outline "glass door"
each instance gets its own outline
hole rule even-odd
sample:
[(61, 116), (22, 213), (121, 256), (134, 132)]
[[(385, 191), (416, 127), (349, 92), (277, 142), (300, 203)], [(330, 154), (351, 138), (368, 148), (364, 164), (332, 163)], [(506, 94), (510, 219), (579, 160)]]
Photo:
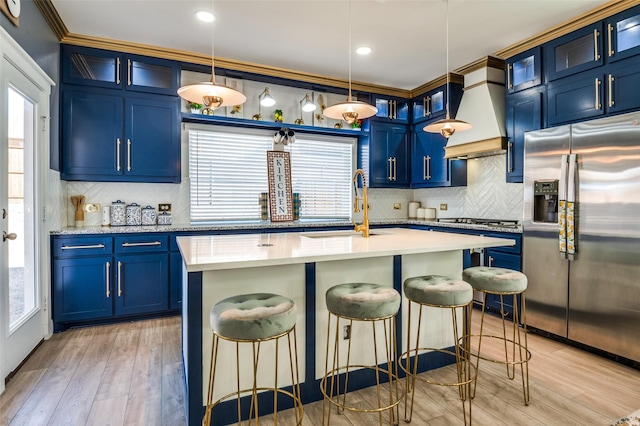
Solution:
[(38, 237), (37, 206), (37, 147), (46, 142), (44, 128), (38, 125), (38, 118), (46, 109), (42, 108), (42, 90), (8, 60), (3, 59), (1, 64), (2, 82), (0, 89), (1, 98), (0, 171), (0, 231), (3, 237), (0, 246), (0, 324), (0, 354), (1, 380), (14, 371), (46, 334), (46, 329), (42, 303), (44, 289), (38, 253), (38, 245), (47, 243)]

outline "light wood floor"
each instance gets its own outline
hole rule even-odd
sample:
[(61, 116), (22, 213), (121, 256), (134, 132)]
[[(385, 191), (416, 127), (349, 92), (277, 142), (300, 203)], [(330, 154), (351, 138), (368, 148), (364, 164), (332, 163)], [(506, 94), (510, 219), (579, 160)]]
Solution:
[[(56, 334), (44, 342), (8, 383), (4, 394), (0, 396), (0, 425), (185, 425), (182, 368), (180, 353), (180, 318), (173, 317), (131, 323), (79, 329)], [(636, 370), (540, 336), (529, 334), (529, 346), (534, 356), (530, 363), (531, 403), (524, 407), (519, 379), (510, 382), (504, 375), (504, 367), (486, 362), (481, 363), (476, 398), (473, 405), (473, 425), (608, 425), (617, 419), (640, 408), (640, 371)], [(451, 425), (462, 424), (461, 406), (454, 389), (418, 384), (412, 425)], [(332, 424), (341, 426), (378, 424), (378, 415), (355, 413), (332, 415)], [(320, 426), (322, 417), (322, 401), (305, 405), (304, 425)], [(356, 392), (353, 397), (364, 406), (370, 405), (376, 398), (372, 388)], [(286, 412), (279, 414), (279, 424), (293, 424), (291, 413)], [(499, 321), (493, 317), (489, 321), (489, 331), (496, 330)], [(451, 370), (450, 366), (433, 373), (442, 376)], [(474, 327), (480, 315), (474, 315)], [(260, 423), (270, 424), (269, 418)]]

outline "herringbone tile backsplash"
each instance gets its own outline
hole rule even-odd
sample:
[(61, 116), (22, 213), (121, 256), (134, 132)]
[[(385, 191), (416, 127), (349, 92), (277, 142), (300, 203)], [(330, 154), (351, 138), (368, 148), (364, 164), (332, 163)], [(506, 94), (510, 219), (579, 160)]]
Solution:
[[(373, 189), (369, 190), (371, 210), (370, 215), (372, 220), (408, 218), (408, 203), (413, 200), (420, 201), (423, 207), (433, 207), (438, 209), (441, 203), (448, 203), (448, 210), (444, 211), (437, 210), (438, 217), (467, 217), (522, 220), (522, 206), (523, 188), (522, 184), (505, 183), (505, 156), (492, 156), (468, 161), (468, 186), (459, 188), (409, 189)], [(50, 171), (50, 190), (47, 202), (50, 213), (50, 226), (52, 230), (74, 225), (74, 215), (70, 199), (71, 195), (84, 195), (87, 203), (98, 203), (103, 206), (108, 205), (117, 200), (122, 200), (128, 204), (134, 202), (144, 206), (150, 205), (156, 207), (160, 203), (172, 203), (173, 224), (189, 224), (189, 180), (187, 176), (183, 176), (181, 184), (114, 183), (88, 182), (65, 182), (59, 180), (59, 173)], [(85, 226), (99, 226), (101, 218), (100, 213), (85, 213)], [(393, 204), (400, 204), (400, 209), (395, 209)]]

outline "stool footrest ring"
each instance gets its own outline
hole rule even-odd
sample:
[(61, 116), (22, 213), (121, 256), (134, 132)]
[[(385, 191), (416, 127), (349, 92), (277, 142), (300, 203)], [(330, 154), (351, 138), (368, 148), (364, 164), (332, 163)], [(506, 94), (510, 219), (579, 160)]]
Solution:
[[(463, 386), (474, 382), (477, 377), (477, 367), (472, 363), (470, 359), (463, 359), (464, 367), (462, 368), (471, 367), (472, 373), (469, 378), (458, 382), (438, 382), (426, 379), (416, 374), (416, 379), (425, 383), (442, 386)], [(429, 351), (442, 353), (456, 357), (456, 353), (450, 350), (434, 348), (426, 348), (422, 347), (417, 349), (419, 351)], [(405, 363), (410, 359), (407, 356), (408, 352), (405, 352), (400, 355), (399, 366), (407, 375), (413, 375), (402, 362), (404, 359)], [(412, 349), (410, 352), (415, 353), (416, 349)], [(463, 349), (462, 352), (466, 352)]]
[[(514, 359), (513, 361), (509, 361), (486, 356), (475, 353), (469, 351), (469, 356), (481, 359), (483, 360), (500, 364), (511, 365), (516, 365), (528, 363), (532, 356), (531, 352), (522, 344), (514, 341), (514, 340), (502, 337), (502, 336), (472, 334), (466, 337), (475, 337), (485, 339), (493, 339), (502, 341), (515, 346), (515, 350), (524, 354), (526, 356), (520, 358), (519, 360), (515, 360), (515, 353), (511, 354)], [(459, 347), (464, 352), (468, 352), (464, 348), (464, 346), (459, 343)], [(465, 338), (466, 336), (459, 338), (459, 342)]]

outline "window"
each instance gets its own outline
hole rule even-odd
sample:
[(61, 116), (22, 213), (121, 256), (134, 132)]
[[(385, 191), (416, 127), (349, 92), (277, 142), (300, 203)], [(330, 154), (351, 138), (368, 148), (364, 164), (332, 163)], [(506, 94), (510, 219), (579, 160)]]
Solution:
[[(202, 223), (223, 220), (260, 220), (259, 195), (268, 191), (266, 156), (266, 151), (273, 149), (273, 131), (263, 130), (191, 125), (188, 128), (189, 146), (190, 204), (191, 223)], [(355, 138), (324, 136), (296, 133), (296, 142), (285, 147), (291, 154), (292, 191), (300, 194), (301, 204), (300, 215), (301, 219), (349, 219), (351, 215), (352, 191), (351, 180), (354, 162)]]

